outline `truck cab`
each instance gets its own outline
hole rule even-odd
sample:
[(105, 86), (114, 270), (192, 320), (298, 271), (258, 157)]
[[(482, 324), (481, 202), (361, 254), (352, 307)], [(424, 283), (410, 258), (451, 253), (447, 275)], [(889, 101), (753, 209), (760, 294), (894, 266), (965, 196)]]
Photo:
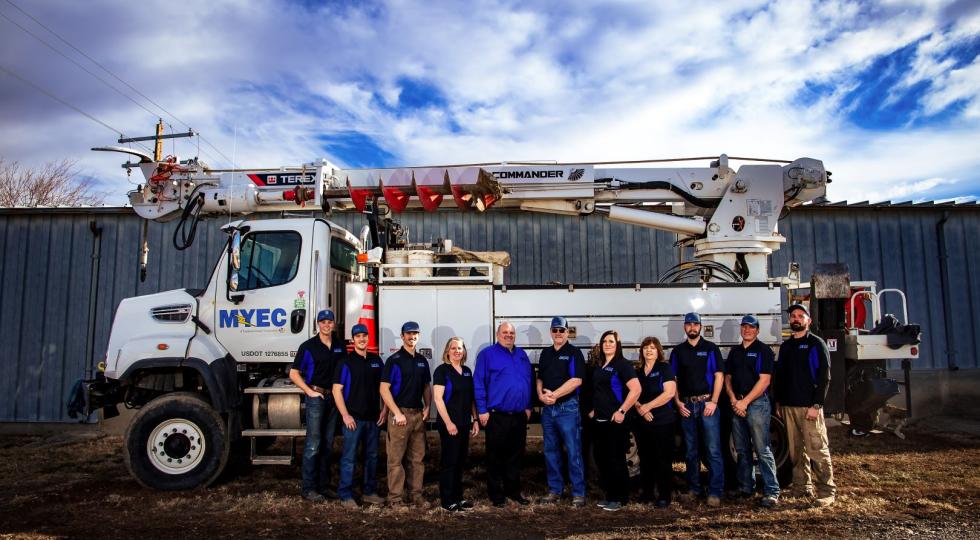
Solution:
[(276, 430), (302, 434), (301, 395), (287, 384), (289, 366), (299, 345), (316, 332), (315, 313), (327, 307), (339, 315), (338, 328), (343, 328), (345, 284), (358, 276), (357, 253), (361, 248), (359, 240), (342, 227), (318, 218), (235, 221), (221, 228), (230, 236), (215, 265), (208, 286), (202, 290), (182, 289), (123, 300), (115, 315), (102, 376), (87, 383), (90, 410), (120, 404), (140, 409), (126, 433), (126, 461), (132, 473), (144, 485), (158, 489), (183, 489), (211, 483), (223, 468), (231, 442), (244, 434), (253, 438), (277, 436)]

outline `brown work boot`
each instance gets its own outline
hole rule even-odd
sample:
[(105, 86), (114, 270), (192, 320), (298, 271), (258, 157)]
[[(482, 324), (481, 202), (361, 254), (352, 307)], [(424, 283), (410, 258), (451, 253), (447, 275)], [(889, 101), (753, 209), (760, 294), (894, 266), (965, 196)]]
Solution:
[(384, 499), (376, 494), (370, 494), (362, 496), (362, 501), (364, 504), (381, 505), (385, 503)]
[(835, 503), (835, 496), (831, 495), (830, 496), (822, 497), (818, 498), (813, 501), (813, 507), (829, 507)]

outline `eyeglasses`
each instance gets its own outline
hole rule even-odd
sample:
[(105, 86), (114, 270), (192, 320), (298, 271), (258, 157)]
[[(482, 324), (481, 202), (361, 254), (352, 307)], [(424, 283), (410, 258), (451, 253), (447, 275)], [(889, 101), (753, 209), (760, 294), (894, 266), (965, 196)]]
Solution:
[(558, 334), (566, 333), (567, 331), (567, 329), (563, 328), (552, 328), (551, 331), (553, 333), (560, 333)]

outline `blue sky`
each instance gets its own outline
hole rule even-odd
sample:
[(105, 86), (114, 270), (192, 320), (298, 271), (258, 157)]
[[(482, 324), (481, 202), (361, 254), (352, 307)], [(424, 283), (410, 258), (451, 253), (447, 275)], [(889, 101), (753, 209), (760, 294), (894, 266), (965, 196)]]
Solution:
[[(792, 159), (804, 156), (822, 159), (834, 175), (828, 198), (851, 201), (969, 199), (980, 195), (980, 2), (830, 1), (627, 2), (469, 2), (161, 1), (0, 1), (0, 65), (129, 136), (149, 134), (160, 115), (178, 132), (190, 125), (208, 142), (176, 141), (165, 148), (184, 157), (199, 155), (212, 166), (279, 167), (325, 158), (346, 167), (522, 160), (603, 161), (721, 154)], [(118, 204), (131, 186), (117, 156), (88, 152), (94, 146), (114, 144), (118, 134), (0, 71), (0, 157), (31, 167), (66, 157), (77, 161), (79, 171), (96, 178)], [(110, 75), (71, 49), (39, 22), (110, 70)], [(164, 113), (118, 80), (117, 76), (168, 111)], [(106, 81), (101, 81), (51, 49), (57, 49)]]

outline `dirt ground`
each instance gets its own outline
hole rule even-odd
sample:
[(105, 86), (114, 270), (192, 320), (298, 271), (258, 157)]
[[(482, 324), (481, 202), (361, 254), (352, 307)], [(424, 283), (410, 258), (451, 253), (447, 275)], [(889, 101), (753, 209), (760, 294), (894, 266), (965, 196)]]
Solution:
[[(478, 503), (474, 511), (450, 515), (438, 507), (436, 468), (438, 445), (435, 434), (430, 437), (425, 492), (432, 508), (407, 511), (379, 508), (346, 511), (335, 502), (315, 506), (298, 498), (299, 467), (251, 466), (241, 457), (232, 463), (223, 478), (211, 488), (176, 494), (150, 491), (140, 487), (128, 474), (121, 456), (121, 438), (97, 433), (3, 436), (0, 448), (0, 537), (199, 538), (219, 537), (454, 538), (537, 538), (568, 537), (594, 539), (633, 538), (820, 538), (901, 538), (906, 537), (975, 538), (980, 526), (980, 435), (947, 428), (930, 428), (927, 420), (908, 429), (906, 441), (887, 434), (861, 439), (848, 438), (841, 427), (832, 428), (830, 436), (839, 493), (837, 505), (827, 509), (812, 509), (803, 498), (784, 497), (775, 511), (758, 510), (753, 503), (725, 500), (721, 508), (710, 509), (698, 502), (681, 502), (664, 511), (636, 503), (615, 514), (591, 506), (573, 511), (569, 505), (492, 508), (485, 497), (482, 435), (474, 442), (465, 495)], [(526, 495), (542, 495), (545, 488), (540, 439), (530, 439), (524, 474)]]

